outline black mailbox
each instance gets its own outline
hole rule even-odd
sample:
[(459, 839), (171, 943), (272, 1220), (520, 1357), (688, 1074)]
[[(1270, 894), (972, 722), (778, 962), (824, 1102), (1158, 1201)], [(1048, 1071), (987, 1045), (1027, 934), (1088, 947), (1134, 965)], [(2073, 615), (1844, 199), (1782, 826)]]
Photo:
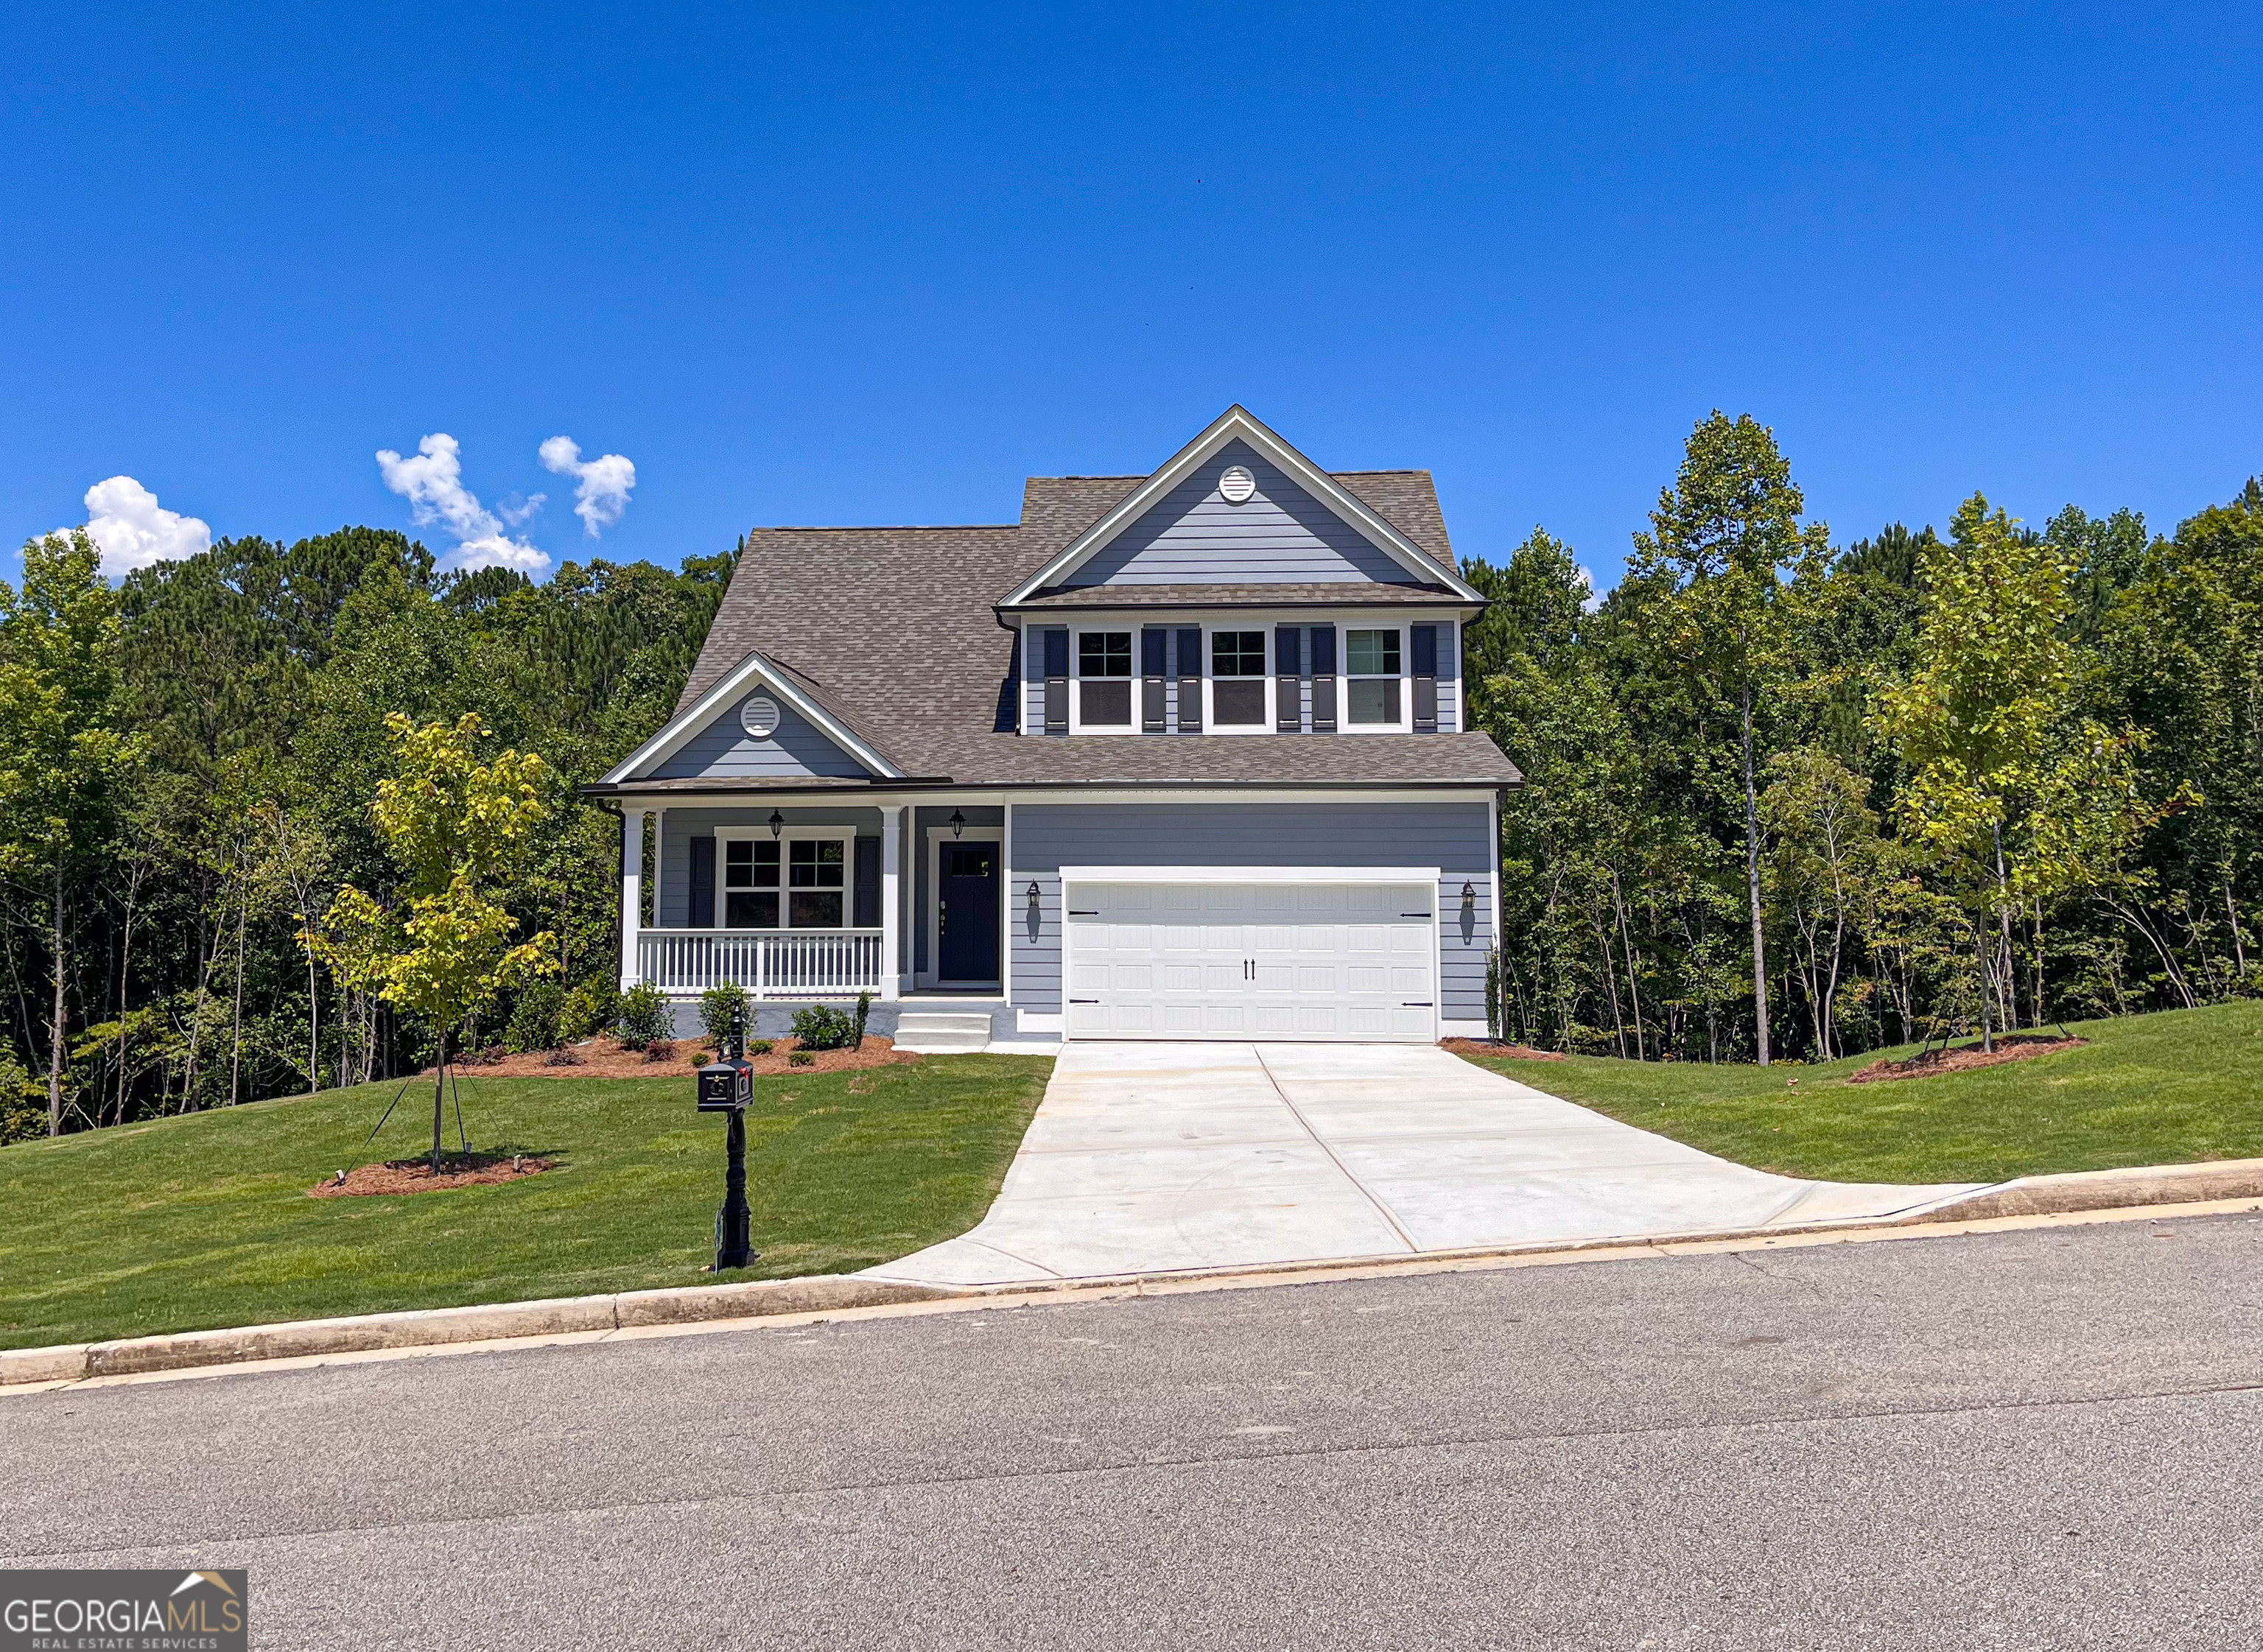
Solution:
[(746, 1107), (751, 1098), (752, 1065), (744, 1060), (724, 1058), (698, 1069), (698, 1110), (704, 1112), (733, 1112)]

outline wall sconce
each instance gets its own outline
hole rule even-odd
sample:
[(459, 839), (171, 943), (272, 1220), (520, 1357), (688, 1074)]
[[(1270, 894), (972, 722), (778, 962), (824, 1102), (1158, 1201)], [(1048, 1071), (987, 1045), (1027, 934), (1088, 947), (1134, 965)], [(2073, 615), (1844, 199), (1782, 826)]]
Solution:
[(768, 824), (773, 839), (777, 840), (781, 836), (784, 820), (782, 814), (775, 809), (769, 818)]
[(1033, 879), (1029, 884), (1026, 896), (1026, 919), (1029, 935), (1034, 941), (1038, 935), (1041, 926), (1041, 893), (1039, 884)]
[(954, 840), (960, 838), (966, 824), (964, 813), (956, 808), (949, 819)]
[(1461, 891), (1460, 926), (1464, 944), (1473, 942), (1476, 926), (1476, 895), (1472, 881), (1465, 881)]

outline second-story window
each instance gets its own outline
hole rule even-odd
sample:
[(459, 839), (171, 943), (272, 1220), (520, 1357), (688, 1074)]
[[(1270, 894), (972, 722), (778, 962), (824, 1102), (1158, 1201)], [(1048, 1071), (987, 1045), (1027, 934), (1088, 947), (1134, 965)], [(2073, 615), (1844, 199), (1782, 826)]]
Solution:
[(1085, 726), (1128, 726), (1132, 719), (1132, 640), (1131, 632), (1085, 631), (1078, 636), (1079, 720)]
[(1214, 725), (1222, 727), (1262, 725), (1266, 723), (1266, 653), (1264, 631), (1255, 630), (1211, 632), (1212, 714)]
[(1401, 722), (1401, 637), (1397, 630), (1354, 630), (1346, 632), (1348, 719), (1353, 725), (1397, 725)]

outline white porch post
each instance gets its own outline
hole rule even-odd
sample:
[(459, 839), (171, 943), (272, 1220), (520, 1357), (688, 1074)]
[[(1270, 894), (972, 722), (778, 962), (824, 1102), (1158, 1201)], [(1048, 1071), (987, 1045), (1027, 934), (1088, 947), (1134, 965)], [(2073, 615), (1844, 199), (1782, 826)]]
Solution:
[(881, 905), (883, 932), (879, 997), (884, 1001), (899, 1001), (902, 992), (900, 900), (901, 826), (903, 810), (890, 806), (882, 811), (882, 873)]
[(641, 876), (647, 812), (640, 809), (625, 809), (624, 819), (620, 930), (622, 949), (620, 985), (624, 992), (637, 985), (640, 978), (639, 962), (639, 937), (640, 923)]

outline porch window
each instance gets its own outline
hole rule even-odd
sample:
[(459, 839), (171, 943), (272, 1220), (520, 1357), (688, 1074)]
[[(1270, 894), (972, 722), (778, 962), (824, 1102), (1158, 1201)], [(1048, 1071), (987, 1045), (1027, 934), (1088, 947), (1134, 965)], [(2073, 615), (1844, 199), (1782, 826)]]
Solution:
[(1266, 723), (1266, 653), (1264, 631), (1254, 630), (1211, 632), (1212, 718), (1214, 726), (1261, 726)]
[(788, 834), (783, 842), (762, 837), (722, 839), (723, 923), (732, 929), (837, 929), (846, 927), (849, 889), (847, 835), (801, 836)]
[(788, 842), (790, 927), (796, 929), (842, 927), (844, 920), (846, 874), (844, 841), (837, 838), (793, 840)]
[(779, 842), (734, 838), (725, 841), (725, 924), (731, 928), (775, 928), (779, 927), (781, 850)]
[(1400, 632), (1396, 630), (1348, 630), (1346, 639), (1348, 721), (1354, 724), (1395, 725), (1401, 722), (1401, 683), (1402, 657)]
[(1084, 726), (1127, 726), (1131, 725), (1132, 647), (1130, 631), (1084, 631), (1079, 635), (1080, 721)]

